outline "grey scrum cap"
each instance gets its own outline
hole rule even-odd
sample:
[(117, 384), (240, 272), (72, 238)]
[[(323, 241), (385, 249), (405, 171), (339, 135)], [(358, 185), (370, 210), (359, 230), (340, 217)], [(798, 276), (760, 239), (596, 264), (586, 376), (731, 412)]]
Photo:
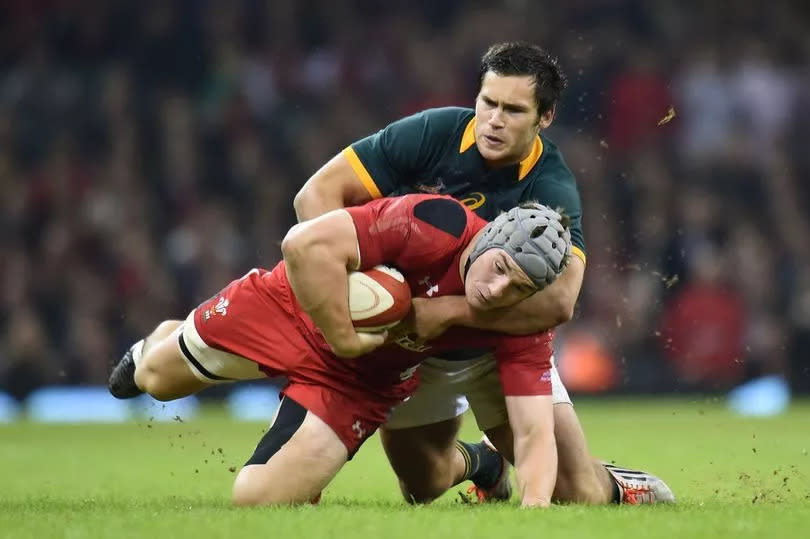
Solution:
[(570, 231), (563, 223), (564, 218), (557, 211), (538, 203), (528, 203), (500, 215), (486, 226), (471, 252), (467, 268), (482, 254), (489, 249), (498, 248), (505, 250), (534, 283), (541, 290), (553, 282), (562, 271), (567, 263), (571, 246)]

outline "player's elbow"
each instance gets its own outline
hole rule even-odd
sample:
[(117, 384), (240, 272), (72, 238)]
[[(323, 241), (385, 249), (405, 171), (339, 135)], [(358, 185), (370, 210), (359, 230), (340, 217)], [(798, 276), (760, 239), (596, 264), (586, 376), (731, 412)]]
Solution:
[(561, 291), (554, 291), (554, 293), (545, 295), (543, 299), (542, 310), (538, 312), (538, 316), (532, 319), (532, 331), (543, 331), (557, 326), (569, 321), (573, 318), (575, 302), (568, 295)]
[(307, 242), (306, 234), (302, 229), (302, 224), (296, 224), (289, 230), (283, 239), (281, 245), (282, 254), (285, 260), (290, 260), (299, 256), (305, 250)]
[(294, 263), (310, 256), (313, 250), (323, 243), (323, 235), (318, 226), (315, 226), (310, 223), (300, 223), (293, 226), (287, 233), (282, 241), (281, 248), (284, 259), (289, 263)]
[(566, 296), (561, 297), (555, 302), (554, 313), (556, 319), (557, 325), (559, 325), (569, 321), (573, 318), (574, 314), (575, 301)]
[(573, 318), (576, 301), (576, 295), (567, 289), (567, 287), (559, 287), (554, 290), (553, 298), (550, 298), (549, 305), (550, 315), (556, 323), (555, 326), (569, 321)]
[(308, 215), (312, 200), (317, 195), (313, 192), (314, 188), (310, 182), (307, 182), (296, 194), (293, 201), (293, 205), (296, 215), (300, 218), (302, 216)]
[(337, 182), (329, 182), (330, 178), (326, 178), (320, 174), (316, 174), (306, 182), (302, 188), (294, 195), (293, 205), (298, 221), (303, 222), (317, 217), (331, 210), (347, 206), (346, 205), (341, 187)]

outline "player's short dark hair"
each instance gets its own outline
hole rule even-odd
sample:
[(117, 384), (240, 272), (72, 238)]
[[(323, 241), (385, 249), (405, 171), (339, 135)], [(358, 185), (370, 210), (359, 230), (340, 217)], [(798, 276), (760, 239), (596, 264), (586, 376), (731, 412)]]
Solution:
[(526, 42), (501, 42), (492, 45), (483, 56), (481, 60), (479, 75), (479, 92), (486, 72), (491, 71), (500, 76), (530, 76), (534, 78), (535, 84), (535, 99), (540, 116), (551, 110), (559, 101), (568, 83), (567, 77), (563, 72), (556, 57), (550, 54), (540, 47)]

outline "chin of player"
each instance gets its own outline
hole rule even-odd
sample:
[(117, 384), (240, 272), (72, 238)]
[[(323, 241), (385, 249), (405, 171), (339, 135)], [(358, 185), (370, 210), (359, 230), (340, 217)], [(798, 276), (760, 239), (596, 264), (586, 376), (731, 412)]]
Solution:
[(494, 148), (485, 143), (478, 145), (479, 152), (484, 159), (491, 161), (502, 159), (504, 157), (505, 153), (503, 148)]
[(479, 152), (484, 159), (485, 160), (491, 163), (505, 163), (514, 161), (513, 153), (509, 151), (511, 149), (505, 144), (500, 144), (494, 147), (485, 143), (478, 146)]

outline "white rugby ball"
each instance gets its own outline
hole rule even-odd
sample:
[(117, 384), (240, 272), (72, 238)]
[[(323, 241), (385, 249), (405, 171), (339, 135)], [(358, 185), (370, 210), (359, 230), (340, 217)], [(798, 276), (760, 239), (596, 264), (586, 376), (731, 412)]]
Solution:
[(411, 307), (411, 296), (410, 289), (403, 275), (396, 269), (389, 266), (379, 265), (365, 271), (353, 271), (348, 274), (350, 312), (353, 324), (358, 331), (372, 332), (383, 331), (394, 326), (407, 315)]

